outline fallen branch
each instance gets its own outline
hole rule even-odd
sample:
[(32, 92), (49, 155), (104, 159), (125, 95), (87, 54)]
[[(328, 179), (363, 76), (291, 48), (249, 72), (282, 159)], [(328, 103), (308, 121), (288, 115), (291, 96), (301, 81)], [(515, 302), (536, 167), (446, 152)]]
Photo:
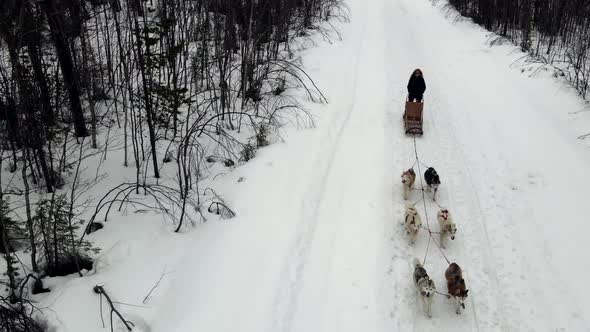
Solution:
[(150, 296), (154, 290), (158, 287), (164, 276), (171, 273), (172, 272), (164, 272), (166, 271), (166, 267), (164, 267), (164, 271), (162, 273), (160, 277), (156, 283), (151, 289), (148, 293), (144, 298), (142, 302), (144, 305), (148, 299), (149, 301)]
[(111, 328), (111, 332), (114, 332), (113, 323), (113, 313), (115, 313), (124, 324), (128, 331), (132, 331), (132, 325), (134, 328), (134, 324), (132, 322), (125, 320), (118, 310), (114, 306), (113, 302), (108, 295), (102, 286), (96, 285), (93, 289), (95, 293), (99, 294), (101, 297), (101, 303), (100, 307), (101, 315), (101, 319), (103, 323), (103, 329), (104, 327), (104, 322), (102, 314), (102, 296), (104, 296), (109, 304), (111, 309), (110, 316), (111, 320), (110, 324)]

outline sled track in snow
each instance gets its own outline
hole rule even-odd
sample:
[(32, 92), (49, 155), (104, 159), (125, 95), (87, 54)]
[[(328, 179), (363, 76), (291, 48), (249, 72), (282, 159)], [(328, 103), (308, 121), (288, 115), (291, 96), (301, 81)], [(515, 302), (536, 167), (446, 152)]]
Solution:
[[(338, 115), (336, 121), (330, 127), (325, 135), (321, 137), (321, 144), (327, 145), (315, 157), (312, 168), (317, 170), (321, 169), (314, 178), (308, 181), (307, 197), (303, 201), (301, 208), (302, 214), (298, 223), (296, 239), (289, 250), (289, 254), (280, 273), (282, 280), (288, 280), (289, 287), (278, 291), (275, 301), (274, 324), (269, 331), (290, 331), (299, 293), (314, 235), (318, 222), (318, 216), (326, 191), (326, 184), (336, 155), (340, 147), (339, 143), (353, 113), (355, 109), (357, 94), (357, 79), (359, 75), (359, 60), (363, 47), (358, 47), (355, 52), (354, 63), (354, 77), (352, 90), (354, 94), (346, 111)], [(359, 35), (360, 43), (364, 43), (367, 23), (364, 21), (362, 31)]]
[[(499, 296), (491, 294), (490, 290), (497, 287), (477, 287), (476, 283), (489, 278), (472, 278), (468, 276), (477, 274), (469, 271), (479, 271), (483, 270), (494, 271), (490, 265), (489, 238), (485, 229), (485, 217), (481, 210), (473, 209), (479, 199), (476, 191), (473, 186), (473, 181), (471, 175), (463, 158), (459, 143), (453, 134), (454, 128), (448, 116), (441, 116), (440, 112), (446, 113), (435, 97), (432, 104), (431, 120), (432, 136), (438, 140), (442, 151), (431, 155), (441, 154), (442, 158), (435, 158), (438, 165), (442, 165), (443, 179), (447, 184), (444, 189), (446, 196), (445, 202), (437, 202), (442, 205), (446, 204), (455, 217), (455, 221), (458, 225), (458, 231), (457, 238), (453, 241), (447, 241), (447, 249), (443, 249), (451, 261), (459, 262), (463, 269), (468, 288), (472, 289), (467, 300), (470, 304), (470, 310), (465, 310), (461, 315), (469, 313), (472, 319), (473, 324), (477, 331), (482, 331), (479, 324), (477, 299), (489, 299), (484, 302), (488, 306), (490, 298), (495, 298), (495, 304), (499, 303)], [(479, 257), (475, 259), (470, 256), (474, 253), (486, 252), (488, 257)], [(484, 242), (479, 238), (482, 232), (478, 232), (474, 226), (479, 226), (483, 225)], [(496, 273), (492, 272), (492, 281), (498, 286), (498, 279)], [(441, 285), (443, 292), (446, 285)], [(489, 250), (481, 250), (484, 246)], [(445, 302), (450, 302), (446, 299), (441, 298)], [(447, 130), (440, 130), (441, 126)], [(488, 291), (482, 294), (483, 289)], [(466, 179), (462, 174), (467, 174)], [(443, 303), (450, 307), (449, 303)], [(468, 182), (469, 186), (464, 185)]]
[[(466, 179), (465, 184), (469, 184), (469, 189), (464, 190), (472, 197), (464, 207), (470, 208), (467, 216), (475, 216), (475, 218), (468, 218), (463, 221), (471, 230), (468, 252), (484, 254), (486, 256), (469, 259), (474, 263), (470, 268), (477, 267), (479, 262), (481, 266), (480, 271), (484, 271), (484, 274), (477, 276), (477, 282), (489, 278), (492, 284), (476, 291), (486, 290), (486, 296), (477, 297), (479, 306), (489, 306), (489, 299), (495, 297), (496, 310), (493, 318), (484, 319), (485, 322), (499, 322), (499, 326), (495, 325), (486, 327), (490, 329), (499, 329), (506, 331), (519, 324), (517, 320), (507, 321), (505, 311), (518, 312), (519, 306), (508, 288), (500, 282), (498, 256), (493, 254), (492, 249), (499, 250), (494, 245), (488, 226), (489, 222), (501, 222), (504, 234), (512, 234), (516, 233), (514, 216), (499, 211), (494, 215), (490, 215), (484, 211), (482, 204), (492, 207), (502, 206), (507, 201), (513, 202), (519, 201), (518, 197), (511, 197), (502, 201), (498, 200), (494, 188), (497, 184), (490, 183), (488, 188), (481, 186), (491, 193), (480, 193), (476, 188), (476, 181), (470, 165), (478, 167), (487, 167), (487, 172), (497, 174), (509, 174), (506, 170), (506, 161), (499, 156), (493, 156), (488, 160), (500, 160), (493, 164), (484, 165), (481, 160), (468, 161), (462, 146), (454, 134), (454, 130), (448, 130), (448, 137), (455, 142), (456, 154)], [(517, 274), (518, 266), (525, 269), (526, 261), (519, 252), (507, 250), (505, 259), (500, 258), (500, 264), (510, 264), (508, 257), (512, 257), (512, 262), (519, 262), (511, 268), (502, 270), (510, 272), (509, 279), (518, 278)], [(435, 113), (436, 120), (441, 121), (440, 116)], [(480, 197), (487, 197), (488, 201), (483, 201)], [(452, 121), (447, 121), (449, 126), (452, 126)], [(483, 243), (483, 245), (475, 245), (475, 243)], [(472, 305), (475, 305), (475, 297)], [(482, 265), (479, 261), (483, 261)]]

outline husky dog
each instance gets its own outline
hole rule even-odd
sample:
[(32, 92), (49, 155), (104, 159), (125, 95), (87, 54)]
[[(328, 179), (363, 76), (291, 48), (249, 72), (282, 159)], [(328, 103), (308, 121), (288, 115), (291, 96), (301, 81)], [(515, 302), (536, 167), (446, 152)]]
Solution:
[(445, 277), (447, 282), (448, 296), (446, 297), (450, 298), (453, 297), (456, 302), (456, 313), (459, 314), (461, 313), (461, 307), (464, 311), (465, 307), (465, 301), (467, 297), (469, 289), (468, 291), (466, 288), (465, 282), (462, 276), (462, 271), (458, 264), (452, 262), (447, 269), (445, 273)]
[(405, 217), (404, 224), (406, 230), (411, 239), (412, 243), (415, 243), (417, 236), (419, 230), (422, 225), (421, 219), (416, 208), (412, 204), (407, 204), (406, 207)]
[(457, 229), (456, 225), (453, 220), (451, 215), (447, 209), (443, 208), (437, 213), (437, 218), (439, 223), (440, 229), (440, 238), (439, 243), (442, 248), (445, 248), (444, 240), (448, 234), (452, 240), (454, 240)]
[(402, 179), (403, 190), (403, 194), (404, 200), (408, 200), (409, 196), (410, 193), (413, 188), (414, 183), (416, 178), (416, 175), (413, 169), (414, 168), (411, 168), (404, 172), (403, 172), (401, 177)]
[(414, 283), (417, 290), (422, 301), (423, 309), (429, 318), (433, 317), (431, 316), (431, 308), (432, 304), (435, 294), (436, 288), (434, 282), (428, 275), (426, 271), (418, 259), (414, 257), (413, 262), (414, 270), (413, 277)]
[(433, 191), (433, 199), (436, 200), (436, 195), (440, 181), (439, 176), (434, 168), (430, 167), (425, 171), (424, 176), (425, 180), (427, 184), (427, 188), (428, 192)]

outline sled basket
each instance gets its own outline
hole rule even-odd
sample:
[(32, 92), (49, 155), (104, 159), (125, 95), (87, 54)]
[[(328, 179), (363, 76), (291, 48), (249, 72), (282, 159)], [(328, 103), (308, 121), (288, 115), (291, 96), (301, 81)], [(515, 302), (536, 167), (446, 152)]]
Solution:
[(422, 135), (423, 131), (422, 126), (423, 122), (422, 115), (424, 102), (412, 102), (406, 101), (405, 106), (405, 110), (403, 118), (404, 122), (405, 132), (408, 135)]

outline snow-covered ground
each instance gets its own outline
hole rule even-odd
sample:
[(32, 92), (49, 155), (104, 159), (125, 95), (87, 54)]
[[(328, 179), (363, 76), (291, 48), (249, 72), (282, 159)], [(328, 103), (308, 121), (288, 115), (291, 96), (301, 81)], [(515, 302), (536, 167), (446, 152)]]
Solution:
[[(585, 108), (572, 89), (550, 77), (533, 78), (509, 66), (520, 56), (509, 46), (487, 47), (488, 33), (469, 22), (455, 22), (428, 0), (348, 0), (352, 22), (340, 25), (343, 41), (321, 44), (304, 52), (305, 66), (331, 103), (327, 105), (309, 105), (317, 118), (315, 129), (288, 131), (285, 142), (266, 147), (249, 163), (216, 179), (214, 185), (238, 214), (232, 220), (211, 220), (187, 234), (170, 234), (170, 228), (156, 214), (130, 215), (89, 236), (104, 248), (96, 271), (83, 278), (52, 278), (47, 285), (57, 284), (57, 290), (39, 298), (50, 320), (62, 331), (103, 331), (94, 284), (102, 284), (119, 303), (120, 311), (141, 330), (154, 332), (235, 331), (328, 331), (590, 331), (590, 268), (589, 227), (586, 192), (590, 186), (590, 151), (577, 137), (590, 127), (589, 113), (575, 111)], [(442, 183), (437, 200), (451, 211), (459, 228), (456, 240), (449, 243), (445, 255), (462, 266), (470, 290), (465, 313), (457, 317), (449, 300), (436, 296), (432, 319), (426, 318), (419, 308), (412, 280), (411, 258), (424, 258), (428, 239), (424, 231), (412, 247), (401, 225), (404, 207), (399, 175), (414, 163), (414, 140), (404, 135), (401, 118), (408, 77), (417, 66), (423, 70), (427, 82), (424, 136), (415, 140), (421, 162), (438, 169)], [(440, 291), (445, 292), (444, 272), (447, 263), (436, 247), (430, 246), (425, 265)], [(428, 200), (426, 213), (435, 232), (437, 206)], [(143, 300), (162, 276), (148, 300)]]

